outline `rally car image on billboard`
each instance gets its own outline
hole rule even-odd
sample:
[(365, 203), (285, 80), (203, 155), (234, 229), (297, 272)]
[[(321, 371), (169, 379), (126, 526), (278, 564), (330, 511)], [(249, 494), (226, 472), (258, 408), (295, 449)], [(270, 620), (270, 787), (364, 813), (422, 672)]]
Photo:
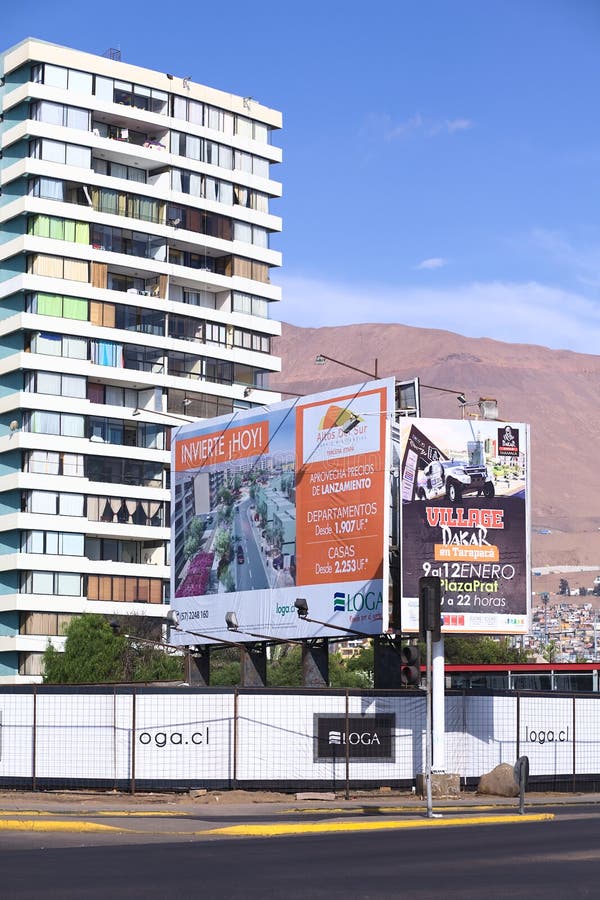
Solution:
[(436, 460), (430, 463), (418, 474), (416, 494), (418, 499), (429, 500), (445, 495), (451, 503), (459, 502), (465, 494), (472, 494), (492, 499), (495, 495), (495, 488), (493, 478), (486, 465), (482, 442), (471, 440), (468, 444), (468, 461), (454, 459), (444, 460)]

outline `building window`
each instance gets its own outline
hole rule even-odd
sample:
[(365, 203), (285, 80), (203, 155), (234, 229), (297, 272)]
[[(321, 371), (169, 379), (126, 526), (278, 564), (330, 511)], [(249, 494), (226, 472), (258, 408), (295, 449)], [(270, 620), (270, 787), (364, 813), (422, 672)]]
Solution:
[(39, 371), (37, 372), (27, 372), (25, 376), (25, 390), (29, 392), (86, 399), (86, 378), (81, 376)]
[(66, 596), (82, 596), (82, 576), (77, 573), (33, 571), (21, 573), (21, 593)]
[(87, 580), (87, 600), (94, 601), (129, 602), (161, 604), (163, 601), (163, 582), (159, 579), (124, 577), (88, 575)]
[(42, 531), (23, 531), (21, 535), (21, 551), (25, 553), (59, 555), (84, 556), (84, 535), (66, 532)]
[(32, 450), (25, 452), (24, 463), (24, 471), (38, 474), (57, 475), (66, 475), (76, 477), (84, 477), (84, 458), (82, 454), (64, 453), (52, 451)]
[(232, 311), (265, 318), (269, 318), (269, 304), (266, 299), (245, 293), (234, 291), (232, 294)]
[(84, 321), (88, 320), (88, 301), (84, 299), (53, 294), (38, 293), (27, 295), (27, 312), (33, 314), (54, 316), (59, 317)]
[(78, 130), (90, 131), (90, 110), (44, 101), (36, 101), (31, 104), (30, 111), (30, 118), (37, 121)]
[(50, 491), (31, 490), (26, 492), (24, 498), (24, 511), (31, 513), (80, 517), (84, 516), (84, 494), (75, 494)]

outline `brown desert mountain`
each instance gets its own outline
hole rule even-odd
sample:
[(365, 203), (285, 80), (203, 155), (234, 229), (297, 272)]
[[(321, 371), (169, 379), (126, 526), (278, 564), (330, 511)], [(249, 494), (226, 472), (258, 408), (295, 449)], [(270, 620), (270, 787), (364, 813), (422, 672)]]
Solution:
[[(274, 352), (282, 358), (282, 374), (271, 378), (272, 389), (304, 393), (361, 382), (362, 376), (334, 363), (315, 365), (315, 356), (320, 353), (372, 372), (377, 358), (379, 376), (419, 377), (422, 383), (462, 391), (470, 401), (489, 396), (497, 399), (502, 420), (530, 423), (532, 448), (531, 471), (532, 489), (533, 565), (600, 565), (600, 396), (600, 356), (550, 349), (539, 346), (505, 343), (485, 338), (470, 338), (446, 331), (423, 329), (397, 324), (367, 324), (335, 327), (305, 328), (284, 324), (282, 336), (274, 341)], [(458, 403), (454, 395), (424, 388), (421, 393), (422, 415), (432, 417), (459, 417)], [(550, 529), (551, 534), (540, 534), (538, 529)]]

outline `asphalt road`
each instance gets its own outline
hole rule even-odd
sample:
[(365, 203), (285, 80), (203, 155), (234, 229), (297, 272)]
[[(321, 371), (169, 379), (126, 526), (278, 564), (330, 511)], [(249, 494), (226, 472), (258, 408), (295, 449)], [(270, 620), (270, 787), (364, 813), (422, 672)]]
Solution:
[(239, 504), (234, 517), (234, 531), (241, 539), (234, 544), (236, 552), (238, 543), (242, 545), (244, 552), (244, 563), (239, 564), (236, 557), (236, 583), (238, 591), (265, 589), (269, 586), (262, 559), (260, 550), (256, 542), (248, 517), (248, 511), (250, 504), (250, 499), (246, 499)]
[(0, 849), (2, 900), (109, 898), (226, 898), (230, 900), (317, 898), (417, 898), (425, 900), (492, 900), (510, 898), (557, 900), (598, 897), (600, 873), (600, 817), (583, 814), (540, 823), (526, 822), (495, 825), (460, 826), (389, 832), (383, 831), (256, 839), (225, 838), (181, 841), (177, 843), (121, 844), (116, 837), (106, 846), (51, 847), (43, 840), (49, 836), (39, 835), (41, 849)]

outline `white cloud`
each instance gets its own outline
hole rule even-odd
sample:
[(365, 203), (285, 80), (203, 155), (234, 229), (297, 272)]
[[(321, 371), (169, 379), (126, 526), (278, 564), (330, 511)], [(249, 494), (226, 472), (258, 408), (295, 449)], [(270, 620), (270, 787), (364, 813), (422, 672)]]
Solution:
[(442, 268), (447, 265), (448, 261), (447, 259), (440, 257), (433, 257), (431, 258), (427, 258), (421, 261), (415, 268), (419, 270), (433, 270)]
[(554, 262), (570, 270), (578, 281), (583, 284), (596, 287), (600, 286), (600, 241), (584, 244), (578, 247), (560, 232), (539, 228), (532, 232), (533, 243), (539, 248)]
[(473, 126), (473, 124), (471, 120), (464, 118), (459, 118), (452, 120), (447, 120), (445, 123), (446, 130), (450, 133), (458, 131), (470, 130)]
[(385, 141), (389, 142), (397, 140), (401, 140), (413, 135), (419, 135), (430, 138), (446, 134), (453, 134), (457, 132), (469, 130), (474, 126), (472, 120), (466, 118), (444, 119), (428, 119), (417, 112), (405, 120), (396, 123), (389, 114), (373, 114), (369, 116), (363, 129), (363, 133), (382, 136)]
[(283, 287), (283, 301), (278, 312), (283, 321), (307, 327), (330, 326), (370, 322), (398, 323), (421, 327), (446, 330), (472, 337), (488, 337), (512, 343), (525, 343), (597, 354), (600, 329), (600, 303), (578, 293), (535, 282), (475, 282), (444, 288), (434, 289), (417, 286), (363, 285), (335, 283), (287, 275), (279, 280)]

